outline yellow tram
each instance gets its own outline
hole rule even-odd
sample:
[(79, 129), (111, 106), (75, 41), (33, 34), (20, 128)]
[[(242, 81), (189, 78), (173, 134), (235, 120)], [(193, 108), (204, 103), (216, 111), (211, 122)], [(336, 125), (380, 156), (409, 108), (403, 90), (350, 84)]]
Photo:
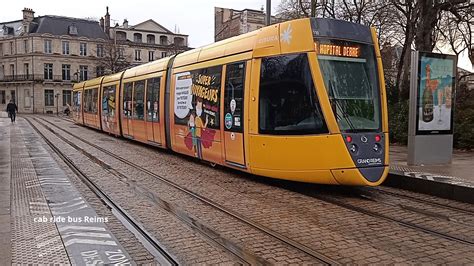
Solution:
[(307, 18), (275, 24), (256, 31), (132, 68), (122, 72), (79, 83), (74, 86), (74, 98), (73, 115), (75, 122), (113, 134), (198, 158), (202, 160), (262, 176), (313, 183), (351, 185), (380, 185), (388, 175), (388, 131), (386, 97), (381, 59), (375, 29), (361, 25), (332, 19)]

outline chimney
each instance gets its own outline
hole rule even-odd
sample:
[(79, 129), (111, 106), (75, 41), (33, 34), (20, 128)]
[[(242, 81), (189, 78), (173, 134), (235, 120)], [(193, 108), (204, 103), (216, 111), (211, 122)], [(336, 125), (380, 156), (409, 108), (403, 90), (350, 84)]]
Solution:
[(128, 20), (126, 19), (124, 19), (123, 23), (123, 27), (126, 28), (128, 28)]
[(100, 19), (100, 26), (103, 31), (105, 31), (104, 24), (104, 19), (102, 16)]
[(105, 22), (104, 20), (105, 24), (105, 31), (108, 36), (110, 36), (110, 15), (108, 9), (108, 5), (106, 8)]
[(23, 13), (23, 19), (22, 23), (23, 29), (23, 33), (29, 33), (30, 27), (30, 25), (34, 18), (34, 13), (35, 13), (32, 9), (28, 8), (25, 7), (22, 11)]

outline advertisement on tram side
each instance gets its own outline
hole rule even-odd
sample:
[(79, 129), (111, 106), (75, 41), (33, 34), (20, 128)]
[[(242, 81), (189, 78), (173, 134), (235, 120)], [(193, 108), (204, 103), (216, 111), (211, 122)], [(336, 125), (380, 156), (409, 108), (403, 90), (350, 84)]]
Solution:
[(424, 53), (420, 52), (419, 61), (417, 97), (417, 134), (452, 134), (453, 114), (452, 110), (455, 92), (456, 60), (456, 56), (430, 53)]
[(222, 67), (219, 66), (180, 73), (176, 75), (175, 99), (174, 104), (175, 124), (180, 125), (186, 125), (186, 132), (184, 132), (184, 143), (187, 149), (191, 151), (199, 159), (203, 159), (203, 149), (208, 149), (212, 147), (216, 134), (216, 130), (220, 130), (220, 116), (219, 112), (220, 104), (220, 97), (221, 75)]

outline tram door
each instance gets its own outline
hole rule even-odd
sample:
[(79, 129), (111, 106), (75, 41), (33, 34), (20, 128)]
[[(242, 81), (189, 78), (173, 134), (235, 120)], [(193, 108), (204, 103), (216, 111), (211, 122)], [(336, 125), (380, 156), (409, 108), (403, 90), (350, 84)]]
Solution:
[(243, 125), (244, 107), (244, 98), (245, 72), (245, 62), (240, 62), (226, 65), (225, 89), (224, 94), (224, 133), (225, 159), (226, 163), (233, 166), (244, 168), (245, 166), (244, 143)]
[(123, 107), (122, 126), (123, 136), (125, 137), (129, 137), (133, 136), (132, 127), (131, 128), (132, 120), (132, 98), (133, 84), (134, 83), (130, 82), (124, 84), (123, 95), (123, 100), (122, 105), (123, 103), (122, 109)]
[(160, 78), (159, 77), (155, 78), (147, 79), (146, 92), (146, 111), (147, 115), (146, 116), (147, 126), (146, 131), (147, 129), (147, 140), (154, 143), (161, 144), (160, 127), (160, 122), (159, 118), (160, 114), (159, 112), (160, 106), (159, 107), (160, 99)]

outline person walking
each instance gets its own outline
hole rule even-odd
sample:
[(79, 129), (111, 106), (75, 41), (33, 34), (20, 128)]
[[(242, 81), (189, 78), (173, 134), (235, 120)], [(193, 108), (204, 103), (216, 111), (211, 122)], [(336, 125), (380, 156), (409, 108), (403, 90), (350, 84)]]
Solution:
[(11, 118), (11, 122), (14, 123), (16, 119), (16, 112), (18, 111), (18, 107), (17, 106), (12, 99), (7, 106), (6, 112), (7, 111), (10, 118)]

